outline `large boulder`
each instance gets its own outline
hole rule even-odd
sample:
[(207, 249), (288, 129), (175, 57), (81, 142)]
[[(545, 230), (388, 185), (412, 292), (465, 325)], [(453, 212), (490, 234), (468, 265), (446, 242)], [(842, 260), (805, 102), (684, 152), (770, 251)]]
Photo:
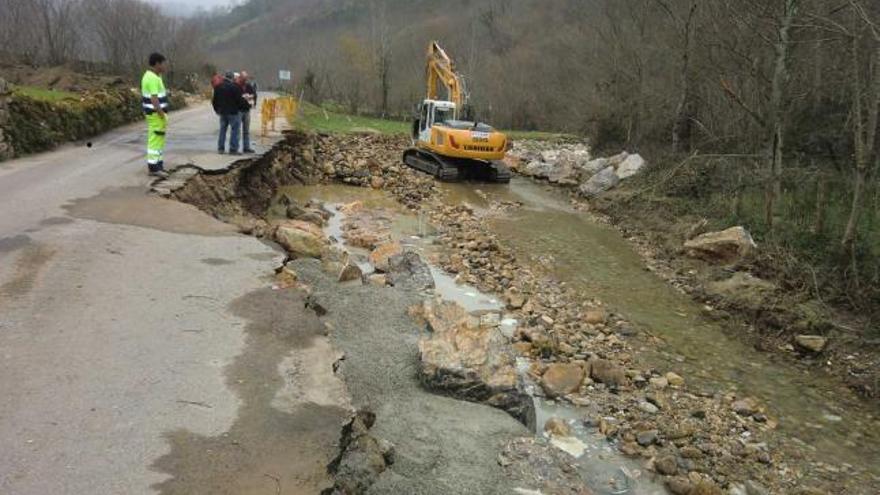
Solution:
[(795, 342), (798, 348), (813, 353), (820, 353), (827, 347), (828, 339), (822, 336), (816, 335), (797, 335), (795, 338)]
[(391, 242), (380, 245), (370, 253), (369, 260), (376, 270), (382, 272), (387, 272), (389, 269), (389, 262), (390, 258), (403, 252), (403, 248), (399, 242)]
[(621, 164), (629, 157), (629, 153), (624, 151), (617, 155), (612, 156), (608, 158), (608, 164), (616, 168)]
[(333, 475), (334, 487), (323, 490), (321, 495), (346, 495), (360, 493), (367, 493), (369, 489), (394, 462), (394, 445), (386, 440), (374, 436), (369, 431), (375, 423), (375, 414), (367, 411), (359, 411), (343, 429), (339, 445), (340, 454), (328, 465), (328, 471)]
[(406, 252), (390, 257), (388, 261), (388, 265), (387, 280), (390, 285), (418, 291), (422, 290), (433, 289), (435, 284), (429, 267), (416, 252)]
[(593, 176), (579, 187), (579, 191), (582, 196), (589, 198), (594, 197), (619, 185), (620, 179), (616, 174), (613, 166), (609, 166), (604, 169)]
[(562, 396), (578, 391), (585, 375), (584, 369), (580, 365), (567, 363), (553, 363), (548, 366), (543, 375), (541, 381), (542, 388), (550, 398), (554, 398)]
[(534, 424), (534, 410), (531, 398), (520, 389), (514, 354), (508, 344), (507, 339), (496, 325), (480, 325), (480, 319), (470, 315), (457, 303), (437, 300), (424, 302), (420, 313), (433, 333), (419, 341), (420, 376), (424, 385), (430, 389), (443, 392), (460, 399), (491, 405), (503, 409), (527, 425)]
[(593, 160), (588, 161), (580, 165), (579, 167), (586, 180), (587, 180), (597, 173), (612, 165), (608, 158), (598, 158)]
[(578, 183), (575, 179), (577, 174), (572, 162), (564, 161), (558, 161), (549, 172), (546, 178), (551, 183), (563, 185), (574, 185)]
[(743, 308), (757, 309), (762, 307), (766, 303), (767, 297), (773, 294), (777, 287), (771, 282), (755, 277), (748, 273), (744, 272), (737, 272), (726, 279), (708, 283), (707, 288), (708, 292), (734, 304)]
[(540, 153), (541, 160), (546, 163), (553, 164), (558, 161), (560, 154), (560, 150), (547, 150)]
[(624, 369), (618, 365), (608, 360), (602, 359), (591, 359), (588, 363), (591, 378), (597, 381), (605, 384), (609, 386), (623, 386), (626, 382), (626, 375)]
[(739, 226), (720, 232), (713, 232), (701, 235), (684, 243), (685, 252), (690, 256), (714, 263), (725, 264), (732, 264), (749, 255), (757, 246), (747, 230)]
[(555, 166), (551, 163), (535, 160), (528, 163), (523, 170), (522, 173), (527, 176), (546, 179), (552, 172)]
[(579, 174), (579, 169), (576, 168), (579, 157), (572, 152), (562, 151), (553, 156), (558, 157), (553, 161), (548, 161), (536, 160), (531, 162), (521, 170), (524, 175), (547, 180), (552, 183), (556, 183), (564, 185), (573, 185), (577, 183), (576, 178)]
[(329, 244), (329, 240), (325, 237), (321, 228), (311, 223), (297, 220), (287, 220), (279, 223), (275, 230), (274, 238), (280, 244), (289, 252), (294, 255), (302, 257), (320, 258), (323, 251)]
[(623, 162), (619, 164), (616, 170), (616, 174), (621, 180), (626, 179), (635, 175), (641, 171), (645, 167), (646, 163), (644, 159), (638, 154), (628, 155)]
[(323, 271), (329, 274), (338, 275), (350, 262), (350, 255), (345, 249), (338, 245), (328, 245), (323, 248), (320, 258), (321, 258), (322, 266)]

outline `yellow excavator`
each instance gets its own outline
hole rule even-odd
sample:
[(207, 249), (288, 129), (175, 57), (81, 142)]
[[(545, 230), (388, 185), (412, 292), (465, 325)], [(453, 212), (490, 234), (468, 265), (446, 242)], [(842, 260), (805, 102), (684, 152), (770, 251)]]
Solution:
[[(437, 42), (433, 41), (429, 46), (427, 56), (427, 98), (418, 105), (412, 128), (412, 138), (413, 146), (405, 151), (403, 160), (408, 166), (430, 174), (443, 181), (478, 180), (505, 183), (509, 182), (511, 177), (510, 170), (503, 162), (509, 143), (507, 137), (490, 126), (468, 119), (470, 111), (469, 96), (463, 77), (456, 72), (453, 62)], [(446, 100), (439, 100), (441, 84), (446, 90)]]

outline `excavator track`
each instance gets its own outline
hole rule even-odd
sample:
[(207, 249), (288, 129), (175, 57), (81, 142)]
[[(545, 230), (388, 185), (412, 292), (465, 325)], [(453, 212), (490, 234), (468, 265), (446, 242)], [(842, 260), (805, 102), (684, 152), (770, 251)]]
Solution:
[(488, 162), (476, 160), (456, 159), (445, 157), (428, 151), (412, 148), (405, 151), (403, 158), (405, 164), (417, 170), (427, 173), (444, 182), (455, 182), (465, 180), (472, 180), (501, 183), (509, 183), (511, 179), (511, 173), (508, 167), (501, 161)]
[(427, 173), (444, 182), (456, 182), (461, 180), (460, 169), (456, 164), (444, 160), (436, 154), (412, 148), (405, 151), (403, 160), (405, 164), (417, 170)]

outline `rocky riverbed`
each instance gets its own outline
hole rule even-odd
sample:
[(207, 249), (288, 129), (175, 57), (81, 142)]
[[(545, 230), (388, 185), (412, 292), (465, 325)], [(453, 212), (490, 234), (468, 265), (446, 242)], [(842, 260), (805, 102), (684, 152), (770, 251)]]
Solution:
[[(432, 332), (421, 337), (412, 356), (423, 387), (438, 393), (499, 408), (527, 425), (534, 417), (523, 397), (525, 380), (539, 385), (531, 391), (547, 400), (576, 408), (579, 424), (643, 466), (676, 494), (741, 493), (876, 493), (878, 479), (864, 467), (816, 461), (816, 451), (777, 432), (778, 421), (756, 397), (692, 386), (691, 378), (676, 368), (660, 369), (645, 362), (642, 351), (658, 344), (658, 339), (600, 301), (560, 281), (538, 263), (523, 258), (496, 236), (486, 222), (522, 207), (517, 201), (490, 200), (487, 209), (451, 202), (433, 180), (400, 165), (400, 153), (406, 144), (403, 138), (376, 136), (320, 136), (292, 133), (265, 157), (239, 162), (222, 174), (197, 174), (184, 180), (174, 178), (158, 189), (238, 225), (243, 232), (276, 240), (296, 259), (320, 259), (323, 271), (337, 281), (360, 283), (363, 290), (430, 291), (424, 258), (395, 245), (389, 230), (395, 214), (350, 206), (342, 230), (349, 244), (368, 251), (370, 264), (380, 272), (364, 274), (349, 252), (333, 243), (324, 230), (333, 212), (321, 204), (279, 198), (280, 185), (341, 183), (388, 193), (409, 210), (429, 219), (436, 231), (428, 259), (460, 282), (497, 296), (505, 308), (482, 318), (430, 298), (409, 312), (411, 321), (423, 321)], [(541, 444), (533, 448), (512, 436), (496, 462), (521, 484), (542, 493), (590, 493), (586, 487), (576, 492), (580, 479), (558, 475), (550, 482), (535, 471), (570, 473), (564, 464), (572, 460)], [(366, 478), (379, 481), (395, 471), (390, 447), (368, 437), (370, 428), (362, 421), (351, 426), (345, 450), (358, 443), (374, 447), (371, 454), (356, 454), (376, 467)], [(279, 270), (279, 287), (294, 287), (301, 283), (297, 262)], [(568, 437), (568, 421), (535, 425), (549, 437)], [(626, 175), (627, 157), (598, 169)], [(572, 169), (583, 170), (587, 161), (573, 149), (569, 156)], [(515, 330), (505, 333), (499, 324), (502, 319), (517, 321)], [(317, 300), (313, 303), (319, 314), (334, 306)], [(339, 493), (367, 493), (346, 487), (355, 485), (338, 484)], [(332, 298), (332, 290), (321, 281), (323, 296)], [(352, 442), (351, 432), (366, 440)], [(345, 466), (344, 454), (334, 469)], [(525, 364), (518, 375), (515, 363)]]
[[(863, 397), (877, 401), (880, 358), (875, 342), (862, 336), (865, 330), (854, 330), (867, 324), (856, 315), (839, 313), (816, 296), (814, 288), (791, 290), (789, 280), (774, 281), (774, 264), (782, 263), (760, 249), (742, 227), (733, 226), (725, 232), (708, 232), (708, 220), (700, 217), (672, 218), (663, 212), (663, 203), (654, 206), (659, 211), (644, 211), (628, 206), (631, 198), (651, 188), (650, 184), (631, 181), (651, 166), (640, 156), (624, 152), (610, 157), (593, 157), (587, 143), (560, 143), (524, 140), (518, 142), (508, 158), (511, 168), (523, 176), (553, 185), (578, 208), (619, 230), (635, 247), (649, 269), (709, 308), (707, 316), (725, 323), (726, 328), (735, 328), (734, 337), (821, 375), (832, 375)], [(693, 249), (699, 243), (710, 246), (710, 250)]]

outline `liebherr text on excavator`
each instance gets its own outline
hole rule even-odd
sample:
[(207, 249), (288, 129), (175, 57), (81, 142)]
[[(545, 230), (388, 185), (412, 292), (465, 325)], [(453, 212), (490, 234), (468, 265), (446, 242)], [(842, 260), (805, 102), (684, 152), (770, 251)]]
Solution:
[[(468, 120), (467, 116), (470, 111), (469, 97), (463, 77), (456, 72), (453, 62), (436, 41), (430, 43), (427, 56), (427, 97), (418, 107), (412, 130), (413, 147), (405, 151), (403, 159), (407, 165), (433, 175), (442, 181), (453, 181), (473, 179), (505, 183), (510, 182), (511, 172), (503, 162), (509, 144), (507, 136), (486, 124)], [(447, 90), (446, 100), (439, 100), (440, 84)]]

